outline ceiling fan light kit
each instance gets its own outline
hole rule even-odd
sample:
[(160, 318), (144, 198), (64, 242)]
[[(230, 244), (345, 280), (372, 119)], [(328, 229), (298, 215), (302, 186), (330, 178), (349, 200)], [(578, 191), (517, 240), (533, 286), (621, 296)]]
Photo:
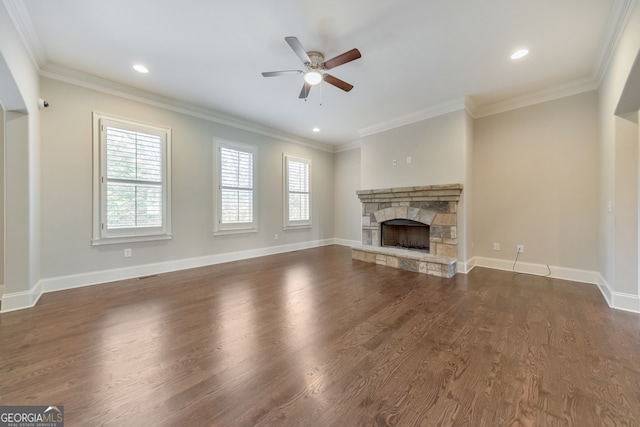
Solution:
[(305, 73), (304, 74), (304, 81), (311, 85), (316, 85), (320, 83), (323, 79), (323, 75), (320, 71), (313, 69), (311, 69)]
[(305, 66), (306, 70), (293, 70), (266, 72), (261, 73), (265, 77), (279, 76), (289, 74), (302, 74), (304, 82), (299, 97), (306, 100), (310, 92), (311, 87), (319, 84), (324, 81), (348, 93), (354, 86), (323, 71), (325, 71), (355, 60), (362, 57), (358, 49), (353, 49), (324, 62), (324, 56), (320, 52), (314, 51), (307, 52), (296, 37), (290, 36), (284, 39), (301, 60)]

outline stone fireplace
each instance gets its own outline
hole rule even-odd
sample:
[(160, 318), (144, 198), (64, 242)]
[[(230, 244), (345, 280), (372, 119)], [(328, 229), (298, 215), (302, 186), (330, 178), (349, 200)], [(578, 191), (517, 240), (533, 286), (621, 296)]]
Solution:
[(357, 191), (358, 196), (362, 203), (362, 245), (352, 247), (352, 258), (360, 260), (407, 270), (449, 278), (456, 274), (457, 250), (457, 209), (463, 187), (461, 184), (426, 186), (368, 190)]

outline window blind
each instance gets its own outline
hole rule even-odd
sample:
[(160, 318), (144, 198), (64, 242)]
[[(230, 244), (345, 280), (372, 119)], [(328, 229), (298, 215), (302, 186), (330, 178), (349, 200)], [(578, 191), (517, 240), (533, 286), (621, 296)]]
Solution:
[(159, 136), (112, 127), (106, 127), (106, 229), (161, 227), (163, 220), (162, 216), (163, 210), (163, 139)]
[(309, 163), (290, 159), (287, 159), (288, 202), (289, 214), (289, 221), (305, 221), (310, 219), (309, 205)]
[(253, 214), (254, 210), (253, 203), (253, 160), (253, 153), (249, 152), (236, 150), (225, 147), (220, 147), (220, 167), (221, 215), (220, 220), (222, 224), (243, 223), (249, 223), (253, 222)]

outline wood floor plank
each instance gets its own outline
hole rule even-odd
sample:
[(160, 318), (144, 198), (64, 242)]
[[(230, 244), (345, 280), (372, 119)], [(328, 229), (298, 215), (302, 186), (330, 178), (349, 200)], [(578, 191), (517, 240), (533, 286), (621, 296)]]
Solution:
[(35, 308), (0, 315), (0, 405), (65, 405), (66, 425), (221, 426), (640, 426), (640, 315), (609, 309), (596, 286), (480, 268), (448, 280), (352, 260), (349, 248), (330, 246), (42, 295)]

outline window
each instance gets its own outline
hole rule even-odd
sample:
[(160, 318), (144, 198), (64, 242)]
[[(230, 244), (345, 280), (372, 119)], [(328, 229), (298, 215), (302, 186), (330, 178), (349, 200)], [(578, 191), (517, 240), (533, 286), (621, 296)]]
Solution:
[(153, 126), (94, 113), (94, 207), (93, 244), (120, 243), (136, 241), (166, 239), (171, 238), (170, 213), (170, 175), (171, 129)]
[(255, 147), (217, 139), (215, 139), (216, 188), (217, 193), (215, 198), (216, 202), (214, 228), (214, 234), (222, 234), (257, 231), (256, 193), (254, 180), (256, 163), (257, 148)]
[(284, 197), (285, 209), (284, 228), (311, 227), (311, 208), (310, 204), (311, 200), (310, 185), (311, 164), (310, 160), (293, 157), (294, 156), (284, 155)]

